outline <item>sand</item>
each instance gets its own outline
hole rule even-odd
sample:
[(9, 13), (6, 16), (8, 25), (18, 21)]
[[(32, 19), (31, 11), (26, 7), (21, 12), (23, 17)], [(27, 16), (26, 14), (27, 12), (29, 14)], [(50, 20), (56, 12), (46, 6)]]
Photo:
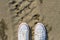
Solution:
[[(0, 0), (0, 31), (1, 29), (0, 34), (0, 40), (4, 39), (5, 40), (17, 40), (17, 36), (18, 28), (20, 23), (24, 22), (28, 23), (32, 31), (32, 40), (33, 40), (34, 28), (35, 24), (38, 22), (43, 23), (45, 26), (47, 30), (48, 36), (48, 40), (60, 40), (60, 0), (24, 0), (26, 1), (18, 0), (14, 0), (16, 1), (10, 0)], [(4, 29), (4, 32), (2, 27), (5, 27), (8, 29)], [(1, 39), (1, 33), (3, 36)], [(4, 25), (4, 26), (1, 26), (1, 24)], [(1, 32), (3, 31), (4, 33)], [(5, 25), (6, 25), (7, 26), (5, 26)]]

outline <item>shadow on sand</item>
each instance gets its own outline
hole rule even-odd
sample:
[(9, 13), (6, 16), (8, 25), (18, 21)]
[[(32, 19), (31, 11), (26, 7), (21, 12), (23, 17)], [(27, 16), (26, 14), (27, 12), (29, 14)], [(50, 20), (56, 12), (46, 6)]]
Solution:
[(46, 32), (46, 36), (45, 40), (48, 40), (48, 32), (46, 27), (45, 26)]

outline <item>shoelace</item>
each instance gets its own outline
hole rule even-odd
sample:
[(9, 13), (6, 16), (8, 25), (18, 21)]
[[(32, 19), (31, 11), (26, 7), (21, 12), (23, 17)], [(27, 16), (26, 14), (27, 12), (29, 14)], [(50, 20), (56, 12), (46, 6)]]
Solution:
[(35, 32), (37, 33), (33, 34), (37, 36), (38, 40), (45, 40), (45, 35), (44, 31), (39, 30), (41, 31), (37, 31)]

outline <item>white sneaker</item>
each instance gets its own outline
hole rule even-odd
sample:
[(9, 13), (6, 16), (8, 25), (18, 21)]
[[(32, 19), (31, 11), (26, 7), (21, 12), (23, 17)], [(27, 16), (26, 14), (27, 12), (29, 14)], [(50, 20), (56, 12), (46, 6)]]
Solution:
[(22, 23), (19, 25), (18, 32), (18, 40), (29, 40), (29, 28), (27, 24), (26, 23)]
[(41, 23), (37, 23), (35, 27), (34, 34), (34, 40), (46, 40), (46, 31), (44, 25)]

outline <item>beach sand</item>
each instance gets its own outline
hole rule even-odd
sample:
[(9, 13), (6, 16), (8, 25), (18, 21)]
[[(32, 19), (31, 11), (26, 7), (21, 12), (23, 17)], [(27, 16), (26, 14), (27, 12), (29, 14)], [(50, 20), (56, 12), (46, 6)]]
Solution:
[[(28, 24), (32, 31), (32, 40), (35, 38), (33, 38), (34, 32), (34, 28), (35, 24), (39, 22), (44, 24), (47, 30), (48, 36), (48, 40), (60, 40), (60, 0), (24, 0), (26, 1), (18, 0), (13, 0), (15, 1), (11, 0), (0, 0), (0, 30), (1, 30), (0, 32), (0, 36), (1, 34), (2, 33), (3, 36), (1, 39), (1, 35), (0, 38), (0, 40), (4, 39), (5, 40), (18, 40), (17, 36), (18, 30), (18, 26), (19, 28), (20, 23), (24, 22), (28, 23)], [(6, 29), (4, 29), (4, 31), (3, 30), (3, 27), (2, 29), (3, 26), (2, 27), (1, 24), (4, 25), (7, 25), (5, 26), (4, 27), (8, 28)], [(4, 32), (3, 34), (1, 31), (2, 31)]]

